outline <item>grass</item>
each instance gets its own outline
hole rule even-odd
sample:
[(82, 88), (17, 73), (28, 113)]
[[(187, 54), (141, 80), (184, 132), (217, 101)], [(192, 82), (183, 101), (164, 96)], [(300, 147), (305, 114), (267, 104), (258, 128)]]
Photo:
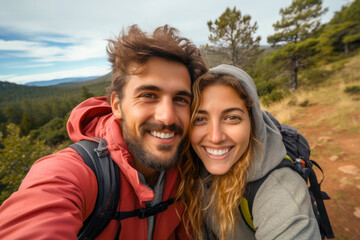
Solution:
[[(328, 79), (324, 81), (321, 85), (313, 90), (310, 87), (302, 86), (294, 93), (290, 94), (280, 101), (269, 106), (262, 106), (262, 108), (270, 112), (282, 123), (288, 123), (296, 117), (301, 117), (307, 107), (317, 105), (321, 105), (325, 108), (328, 107), (330, 110), (311, 123), (306, 125), (315, 127), (323, 125), (334, 127), (339, 131), (348, 131), (351, 133), (360, 133), (360, 104), (359, 99), (343, 91), (355, 85), (360, 85), (360, 71), (358, 71), (358, 66), (360, 66), (360, 55), (359, 55), (345, 61), (342, 60), (340, 64), (332, 64), (332, 66), (324, 66), (324, 68), (340, 68), (335, 74), (330, 75)], [(343, 67), (337, 67), (337, 65), (341, 65)]]

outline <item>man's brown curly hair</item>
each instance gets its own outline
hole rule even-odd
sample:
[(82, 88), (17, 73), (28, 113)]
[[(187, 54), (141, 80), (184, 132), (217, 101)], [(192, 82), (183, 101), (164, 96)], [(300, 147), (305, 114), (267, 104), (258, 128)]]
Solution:
[[(140, 68), (152, 57), (158, 57), (173, 61), (179, 62), (185, 65), (191, 77), (191, 83), (208, 70), (205, 58), (202, 53), (189, 39), (178, 36), (178, 30), (167, 25), (156, 28), (152, 35), (150, 35), (140, 30), (136, 24), (129, 27), (129, 28), (127, 33), (122, 30), (122, 34), (113, 40), (109, 40), (107, 51), (109, 56), (109, 60), (112, 64), (112, 81), (111, 85), (107, 90), (107, 96), (109, 97), (112, 92), (116, 92), (120, 100), (123, 98), (123, 89), (129, 75), (140, 74), (142, 69)], [(134, 71), (134, 66), (136, 67)]]

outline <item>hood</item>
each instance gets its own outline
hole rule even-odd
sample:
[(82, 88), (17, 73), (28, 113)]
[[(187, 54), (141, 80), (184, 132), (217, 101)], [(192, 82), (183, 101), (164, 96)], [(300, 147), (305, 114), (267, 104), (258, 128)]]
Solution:
[(279, 164), (286, 155), (286, 150), (282, 141), (282, 137), (279, 131), (275, 125), (263, 110), (261, 110), (258, 96), (256, 86), (252, 78), (244, 71), (234, 66), (223, 64), (209, 70), (212, 73), (219, 73), (233, 76), (238, 80), (253, 102), (253, 106), (251, 107), (251, 111), (254, 118), (255, 130), (257, 139), (261, 142), (261, 146), (257, 146), (255, 150), (254, 159), (248, 177), (248, 181), (254, 181), (266, 175), (271, 170)]
[(85, 139), (89, 140), (93, 140), (92, 137), (101, 136), (95, 132), (100, 130), (96, 127), (100, 121), (105, 123), (103, 116), (108, 115), (107, 118), (110, 118), (112, 115), (112, 110), (110, 106), (107, 102), (107, 97), (95, 97), (86, 100), (73, 109), (69, 118), (67, 125), (68, 134), (71, 140), (75, 142)]

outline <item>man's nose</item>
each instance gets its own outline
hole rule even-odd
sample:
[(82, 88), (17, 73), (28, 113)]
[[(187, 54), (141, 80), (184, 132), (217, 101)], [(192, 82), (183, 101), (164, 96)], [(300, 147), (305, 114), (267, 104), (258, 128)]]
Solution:
[(155, 120), (161, 122), (166, 125), (170, 125), (175, 123), (176, 115), (175, 109), (174, 108), (174, 104), (171, 98), (169, 97), (168, 97), (161, 99), (161, 100), (158, 104), (157, 108), (156, 106)]

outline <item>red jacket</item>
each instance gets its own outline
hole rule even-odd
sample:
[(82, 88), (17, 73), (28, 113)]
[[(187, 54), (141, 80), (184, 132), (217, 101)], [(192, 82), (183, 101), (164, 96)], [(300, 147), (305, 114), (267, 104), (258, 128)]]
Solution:
[[(94, 174), (85, 164), (79, 155), (72, 148), (67, 148), (59, 152), (39, 159), (32, 167), (20, 186), (19, 190), (3, 203), (0, 209), (0, 239), (77, 239), (77, 234), (84, 221), (92, 211), (95, 204), (97, 193), (97, 182)], [(138, 172), (132, 167), (133, 161), (131, 156), (123, 139), (120, 126), (121, 122), (113, 116), (111, 109), (105, 98), (91, 98), (82, 103), (73, 110), (67, 125), (70, 138), (73, 142), (94, 137), (104, 138), (107, 142), (110, 154), (119, 167), (120, 171), (121, 190), (119, 202), (118, 211), (131, 211), (137, 208), (145, 208), (145, 202), (154, 199), (154, 193), (139, 181)], [(180, 219), (183, 209), (182, 204), (177, 203), (169, 206), (167, 210), (156, 215), (156, 221), (153, 234), (153, 239), (183, 239), (187, 237)], [(121, 221), (120, 239), (147, 239), (147, 219), (141, 219), (133, 217)], [(163, 202), (175, 196), (178, 177), (178, 172), (175, 168), (167, 171), (163, 195)], [(113, 220), (97, 239), (115, 239), (119, 223)]]

